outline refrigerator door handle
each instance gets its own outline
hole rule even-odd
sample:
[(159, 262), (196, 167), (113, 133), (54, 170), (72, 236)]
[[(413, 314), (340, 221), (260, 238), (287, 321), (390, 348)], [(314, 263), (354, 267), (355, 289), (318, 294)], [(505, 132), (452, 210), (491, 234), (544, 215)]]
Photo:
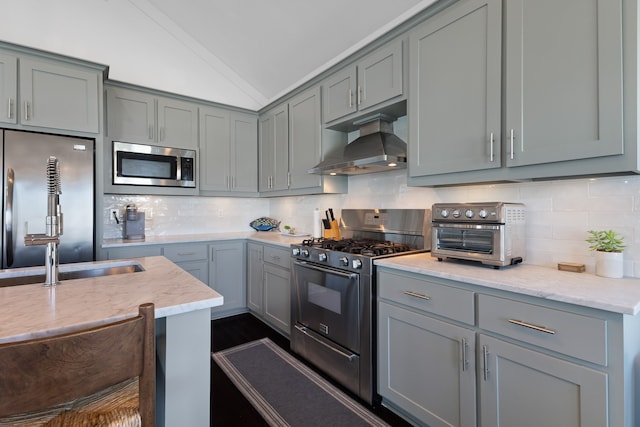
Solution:
[(11, 168), (7, 168), (7, 189), (5, 211), (5, 221), (6, 251), (6, 260), (8, 269), (13, 265), (14, 250), (13, 237), (13, 205), (14, 183), (14, 170)]

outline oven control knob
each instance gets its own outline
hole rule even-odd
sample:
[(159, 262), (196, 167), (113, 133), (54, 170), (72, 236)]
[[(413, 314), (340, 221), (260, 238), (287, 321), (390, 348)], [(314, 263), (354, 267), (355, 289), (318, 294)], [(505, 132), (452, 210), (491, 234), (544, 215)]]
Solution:
[(292, 255), (295, 256), (299, 256), (300, 254), (300, 249), (296, 247), (294, 248), (292, 248)]
[(479, 217), (484, 218), (482, 219), (487, 218), (488, 214), (486, 210), (484, 209), (483, 209), (478, 212)]
[(352, 267), (355, 269), (361, 269), (362, 267), (362, 262), (361, 260), (356, 258), (352, 260)]
[(301, 255), (304, 257), (308, 258), (309, 256), (309, 250), (307, 249), (302, 249), (301, 251)]
[(340, 257), (339, 260), (339, 264), (342, 266), (348, 266), (349, 264), (349, 259), (346, 257)]
[(449, 216), (449, 211), (446, 209), (442, 209), (440, 213), (441, 217), (446, 218)]
[(468, 218), (473, 218), (474, 214), (473, 210), (469, 209), (468, 208), (465, 212), (465, 216)]
[(459, 218), (461, 215), (460, 210), (456, 209), (452, 211), (452, 216), (455, 218)]
[(321, 262), (326, 262), (327, 260), (327, 254), (325, 253), (319, 253), (318, 256), (318, 260)]

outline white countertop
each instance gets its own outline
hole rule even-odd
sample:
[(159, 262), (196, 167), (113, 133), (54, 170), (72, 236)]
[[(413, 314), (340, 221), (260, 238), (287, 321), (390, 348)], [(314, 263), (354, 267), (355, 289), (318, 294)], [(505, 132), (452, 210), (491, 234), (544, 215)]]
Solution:
[(439, 262), (428, 253), (387, 258), (375, 261), (375, 265), (416, 273), (497, 289), (568, 303), (624, 314), (637, 315), (640, 311), (640, 280), (631, 278), (615, 279), (603, 278), (593, 274), (568, 272), (550, 268), (522, 264), (496, 269), (482, 265), (452, 261)]
[(244, 239), (252, 240), (287, 247), (293, 243), (299, 243), (310, 236), (290, 235), (273, 231), (265, 232), (247, 231), (243, 232), (217, 233), (161, 236), (148, 236), (143, 240), (105, 239), (101, 245), (103, 249), (119, 247), (138, 246), (159, 244), (192, 243), (211, 241), (218, 241)]
[[(155, 303), (155, 317), (159, 318), (222, 305), (224, 297), (164, 257), (148, 257), (122, 261), (102, 261), (61, 266), (60, 269), (80, 269), (92, 264), (102, 264), (111, 265), (119, 263), (129, 264), (133, 261), (139, 263), (145, 270), (140, 272), (65, 281), (54, 287), (45, 287), (40, 284), (0, 287), (0, 299), (2, 306), (0, 317), (0, 343), (61, 333), (115, 321), (136, 315), (140, 304), (150, 302)], [(0, 273), (21, 273), (44, 268), (31, 268), (0, 271)]]

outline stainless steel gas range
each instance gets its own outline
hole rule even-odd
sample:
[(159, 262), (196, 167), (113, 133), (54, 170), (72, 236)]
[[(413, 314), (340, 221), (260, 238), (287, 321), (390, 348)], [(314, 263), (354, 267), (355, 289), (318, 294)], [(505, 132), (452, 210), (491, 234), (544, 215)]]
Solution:
[(380, 258), (405, 255), (429, 250), (431, 241), (431, 218), (429, 209), (342, 209), (340, 227), (342, 239), (312, 239), (291, 245), (292, 257), (291, 302), (291, 349), (319, 368), (369, 404), (375, 404), (375, 294), (376, 290), (374, 261)]

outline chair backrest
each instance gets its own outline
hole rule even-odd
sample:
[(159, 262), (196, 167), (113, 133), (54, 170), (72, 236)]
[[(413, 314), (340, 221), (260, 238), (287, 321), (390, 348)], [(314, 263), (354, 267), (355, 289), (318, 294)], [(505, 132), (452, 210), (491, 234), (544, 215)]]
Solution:
[(140, 306), (138, 316), (88, 329), (60, 335), (23, 341), (0, 344), (0, 417), (37, 411), (87, 396), (134, 377), (139, 377), (139, 410), (143, 426), (153, 426), (155, 422), (155, 351), (154, 304), (148, 303)]

